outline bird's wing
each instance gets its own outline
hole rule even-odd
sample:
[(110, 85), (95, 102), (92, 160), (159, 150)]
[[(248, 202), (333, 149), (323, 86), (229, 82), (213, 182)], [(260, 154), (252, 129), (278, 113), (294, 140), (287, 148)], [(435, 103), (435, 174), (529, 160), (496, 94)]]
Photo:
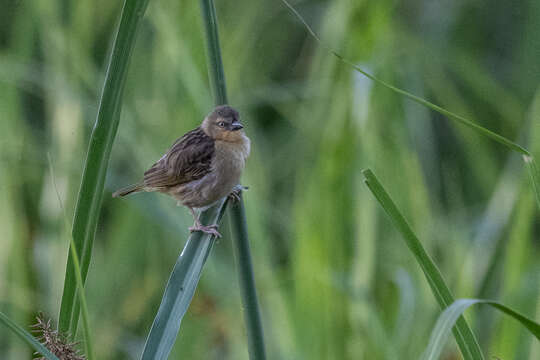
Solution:
[(204, 131), (199, 127), (187, 133), (176, 141), (162, 158), (158, 161), (148, 170), (144, 174), (144, 183), (146, 187), (160, 189), (164, 189), (196, 180), (201, 178), (210, 172), (212, 160), (214, 156), (215, 150), (214, 140), (203, 132)]

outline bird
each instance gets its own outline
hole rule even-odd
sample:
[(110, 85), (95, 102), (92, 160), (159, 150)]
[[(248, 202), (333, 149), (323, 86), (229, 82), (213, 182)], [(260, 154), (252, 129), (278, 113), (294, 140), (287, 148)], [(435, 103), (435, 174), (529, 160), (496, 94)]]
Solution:
[[(177, 205), (183, 205), (189, 209), (194, 219), (194, 225), (189, 228), (190, 232), (200, 231), (221, 238), (217, 225), (202, 225), (199, 219), (200, 212), (210, 207), (222, 198), (228, 195), (238, 198), (238, 192), (245, 188), (239, 185), (240, 178), (250, 152), (251, 143), (244, 130), (238, 111), (228, 105), (220, 105), (207, 115), (199, 126), (177, 139), (161, 158), (150, 167), (144, 174), (143, 179), (139, 182), (118, 190), (111, 195), (115, 198), (122, 197), (133, 193), (144, 192), (158, 192), (170, 195), (177, 201)], [(198, 216), (196, 210), (200, 211)]]

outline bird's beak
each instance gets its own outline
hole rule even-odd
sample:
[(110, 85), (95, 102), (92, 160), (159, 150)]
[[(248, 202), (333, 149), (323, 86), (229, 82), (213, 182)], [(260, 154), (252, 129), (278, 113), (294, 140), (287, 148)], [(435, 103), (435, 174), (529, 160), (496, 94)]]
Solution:
[(238, 121), (237, 122), (236, 120), (232, 122), (231, 126), (231, 130), (234, 131), (235, 131), (243, 129), (243, 125)]

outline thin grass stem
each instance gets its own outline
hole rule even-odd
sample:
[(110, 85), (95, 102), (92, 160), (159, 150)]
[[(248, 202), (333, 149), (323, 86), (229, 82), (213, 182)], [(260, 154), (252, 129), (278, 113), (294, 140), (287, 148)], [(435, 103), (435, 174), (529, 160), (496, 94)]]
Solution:
[(88, 309), (82, 276), (80, 268), (80, 264), (76, 246), (69, 230), (69, 226), (65, 209), (58, 190), (54, 174), (54, 170), (50, 153), (47, 153), (52, 182), (63, 215), (63, 219), (66, 236), (69, 238), (71, 255), (73, 259), (73, 268), (76, 278), (77, 292), (81, 307), (83, 320), (84, 336), (84, 344), (86, 352), (86, 357), (90, 360), (95, 359), (93, 348), (93, 343), (89, 320)]
[(257, 296), (249, 243), (247, 236), (247, 228), (245, 212), (245, 208), (242, 201), (235, 201), (230, 207), (230, 214), (229, 218), (236, 236), (232, 238), (236, 239), (233, 248), (243, 304), (244, 314), (246, 326), (246, 331), (248, 335), (248, 348), (250, 359), (266, 359), (262, 324)]
[[(266, 359), (262, 325), (254, 278), (253, 269), (250, 252), (246, 218), (244, 208), (243, 199), (240, 195), (240, 200), (233, 206), (231, 214), (235, 235), (232, 240), (235, 253), (236, 265), (244, 309), (244, 317), (248, 341), (248, 348), (250, 359)], [(213, 0), (200, 0), (201, 8), (205, 30), (207, 44), (208, 70), (213, 91), (215, 104), (219, 105), (228, 103), (224, 71), (220, 47), (216, 12)]]
[[(149, 0), (125, 0), (122, 10), (119, 27), (115, 37), (112, 53), (108, 65), (104, 86), (102, 90), (97, 117), (91, 136), (80, 189), (76, 206), (72, 232), (73, 243), (80, 252), (80, 261), (81, 279), (84, 286), (91, 258), (92, 249), (102, 200), (105, 178), (111, 150), (117, 131), (121, 109), (121, 102), (129, 61), (135, 41), (137, 30), (141, 22)], [(75, 337), (79, 316), (79, 303), (76, 296), (77, 286), (77, 275), (75, 271), (73, 251), (69, 250), (59, 321), (59, 330), (64, 333), (68, 333)]]

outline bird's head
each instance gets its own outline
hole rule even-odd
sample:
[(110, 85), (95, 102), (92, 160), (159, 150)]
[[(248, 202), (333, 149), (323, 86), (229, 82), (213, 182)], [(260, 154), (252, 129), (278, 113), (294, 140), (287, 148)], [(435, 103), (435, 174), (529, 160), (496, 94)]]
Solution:
[(204, 132), (209, 136), (216, 140), (219, 140), (231, 142), (237, 142), (242, 140), (244, 136), (243, 131), (243, 126), (239, 120), (239, 113), (231, 107), (227, 105), (222, 105), (217, 107), (209, 114), (205, 118), (201, 126)]

